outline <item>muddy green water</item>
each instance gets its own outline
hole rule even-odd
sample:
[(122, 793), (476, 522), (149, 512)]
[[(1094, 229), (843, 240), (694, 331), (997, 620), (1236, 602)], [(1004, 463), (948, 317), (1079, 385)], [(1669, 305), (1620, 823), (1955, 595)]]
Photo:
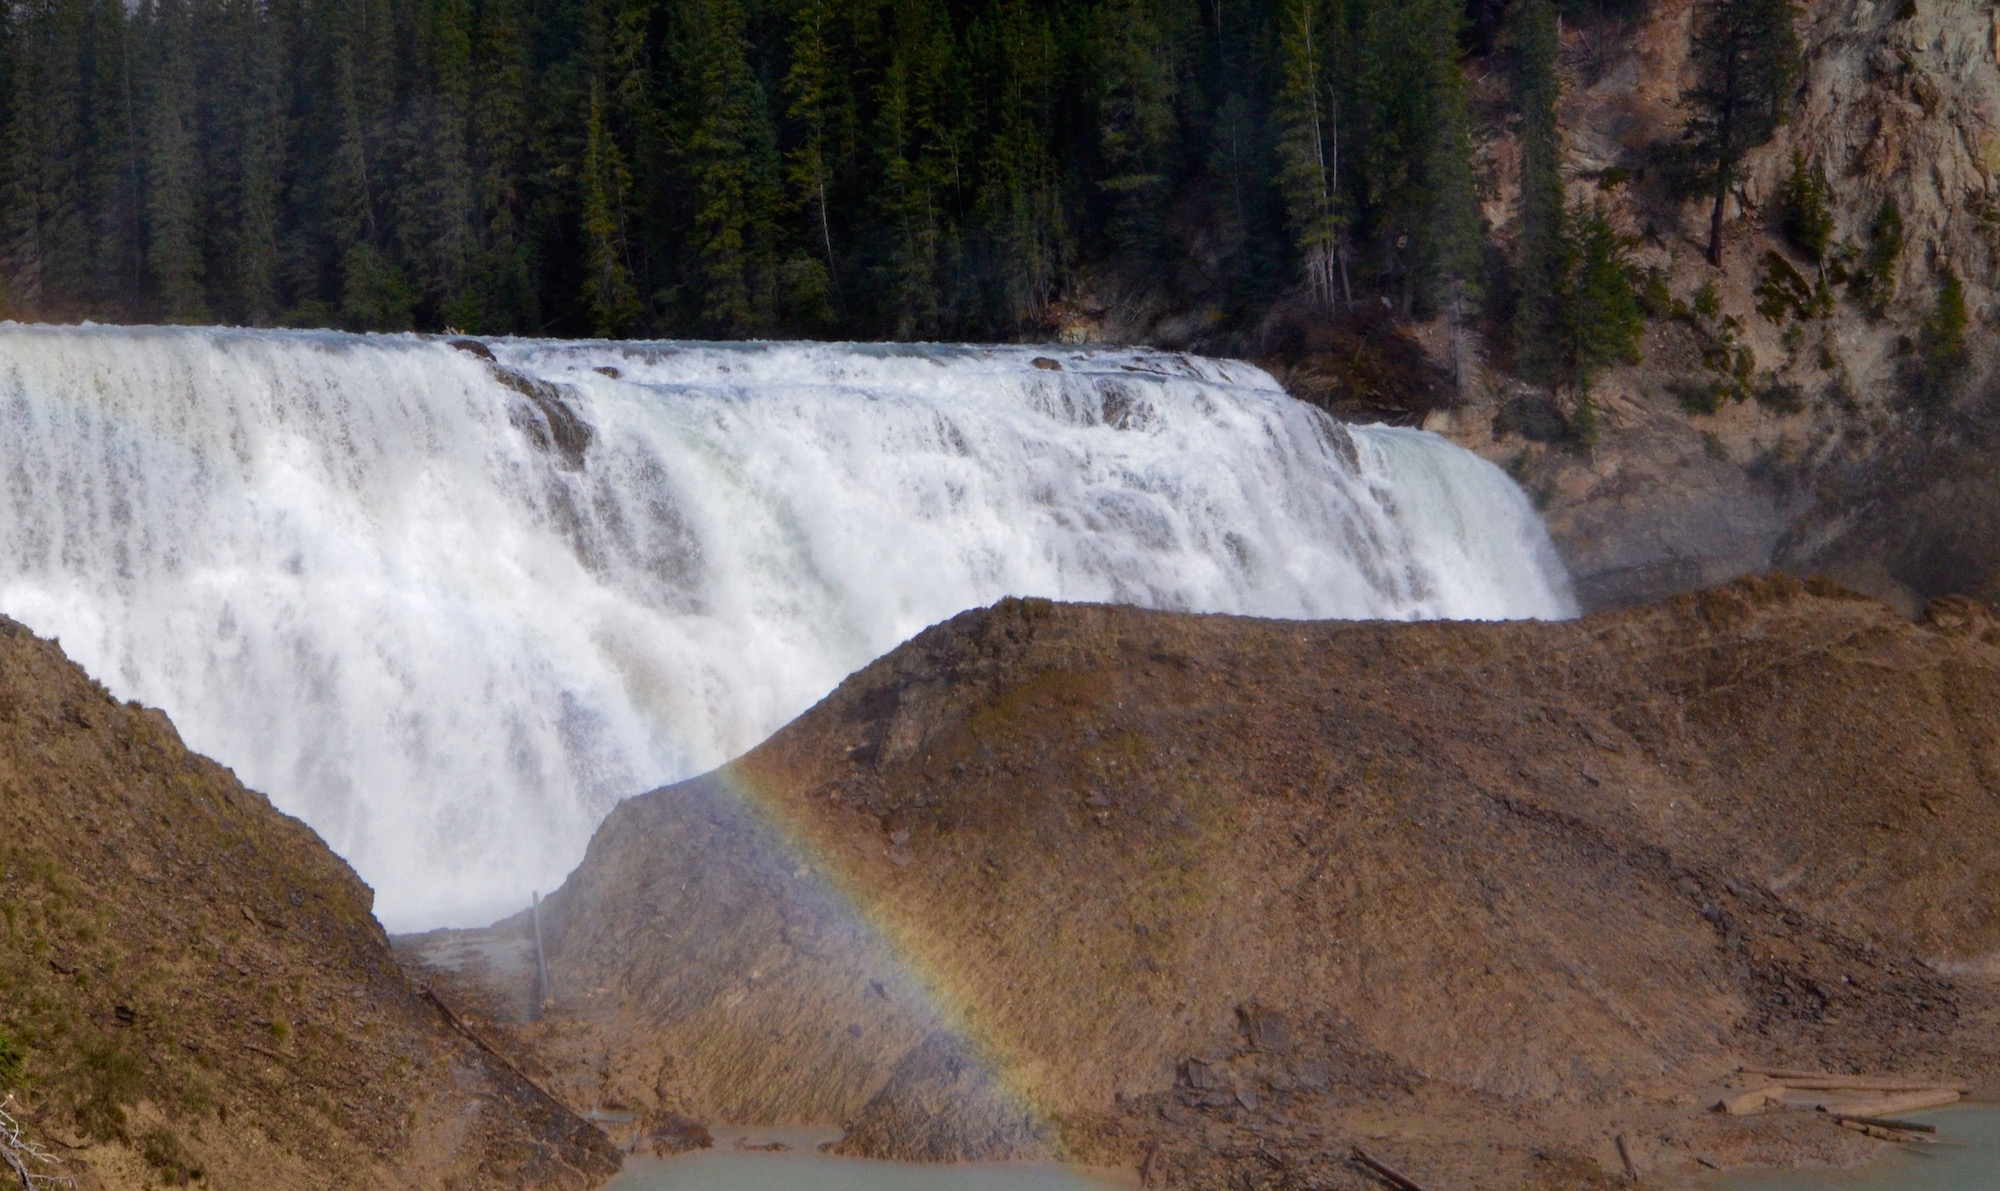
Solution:
[[(1132, 1191), (1138, 1181), (1128, 1173), (1098, 1172), (1045, 1164), (903, 1164), (831, 1157), (817, 1153), (816, 1143), (837, 1136), (838, 1132), (765, 1130), (726, 1132), (718, 1130), (715, 1149), (667, 1159), (629, 1158), (624, 1170), (603, 1191)], [(781, 1140), (792, 1148), (786, 1153), (745, 1152), (734, 1147), (735, 1139), (747, 1132), (746, 1141), (762, 1144)]]
[(1877, 1161), (1860, 1170), (1848, 1172), (1737, 1173), (1715, 1181), (1723, 1191), (2000, 1191), (2000, 1107), (1970, 1106), (1909, 1115), (1937, 1126), (1940, 1138), (1949, 1143), (1935, 1146), (1893, 1146)]

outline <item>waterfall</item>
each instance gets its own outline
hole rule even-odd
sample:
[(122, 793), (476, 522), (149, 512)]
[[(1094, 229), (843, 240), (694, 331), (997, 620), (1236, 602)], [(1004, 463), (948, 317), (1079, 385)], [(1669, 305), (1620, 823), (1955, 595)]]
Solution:
[(489, 921), (559, 881), (616, 799), (704, 770), (755, 744), (855, 670), (935, 621), (1010, 594), (1297, 618), (1553, 618), (1575, 613), (1565, 574), (1534, 511), (1502, 471), (1433, 435), (1342, 425), (1295, 401), (1254, 366), (1135, 349), (489, 341), (491, 360), (436, 339), (238, 330), (0, 326), (0, 610), (60, 643), (116, 695), (165, 708), (189, 742), (318, 830), (378, 891), (377, 913), (392, 930)]

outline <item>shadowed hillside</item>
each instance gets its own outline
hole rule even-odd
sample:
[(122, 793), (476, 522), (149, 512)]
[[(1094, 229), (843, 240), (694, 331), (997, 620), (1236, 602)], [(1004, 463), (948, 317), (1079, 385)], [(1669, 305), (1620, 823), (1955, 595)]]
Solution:
[(845, 1121), (848, 1150), (934, 1158), (1045, 1151), (1141, 1164), (1149, 1185), (1340, 1185), (1353, 1141), (1438, 1180), (1609, 1179), (1623, 1131), (1643, 1172), (1694, 1172), (1696, 1161), (1855, 1159), (1871, 1145), (1802, 1114), (1736, 1119), (1703, 1112), (1739, 1062), (1918, 1073), (1993, 1080), (2000, 811), (1987, 777), (2000, 757), (2000, 628), (1972, 604), (1940, 604), (1921, 626), (1836, 589), (1771, 578), (1570, 623), (1295, 623), (1009, 601), (938, 626), (862, 672), (763, 746), (716, 774), (628, 801), (601, 828), (582, 867), (542, 907), (555, 1004), (530, 1024), (526, 916), (485, 931), (430, 935), (410, 945), (537, 1055), (559, 1096), (642, 1112), (640, 1130), (677, 1121)]
[(619, 1166), (604, 1137), (448, 1026), (395, 966), (365, 886), (304, 824), (279, 813), (220, 766), (188, 752), (161, 713), (114, 701), (49, 643), (0, 618), (0, 1001), (0, 1088), (29, 1139), (61, 1162), (34, 1172), (71, 1176), (79, 1188), (137, 1188), (204, 1180), (209, 1187), (582, 1188), (599, 1183)]

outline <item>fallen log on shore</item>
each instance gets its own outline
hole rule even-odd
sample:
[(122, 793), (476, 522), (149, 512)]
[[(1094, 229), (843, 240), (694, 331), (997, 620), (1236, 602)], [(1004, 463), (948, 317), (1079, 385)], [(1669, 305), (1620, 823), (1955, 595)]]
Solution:
[(1738, 1073), (1760, 1076), (1789, 1088), (1804, 1090), (1919, 1091), (1949, 1089), (1964, 1094), (1971, 1092), (1970, 1085), (1955, 1082), (1907, 1077), (1851, 1075), (1797, 1071), (1743, 1066), (1738, 1068)]

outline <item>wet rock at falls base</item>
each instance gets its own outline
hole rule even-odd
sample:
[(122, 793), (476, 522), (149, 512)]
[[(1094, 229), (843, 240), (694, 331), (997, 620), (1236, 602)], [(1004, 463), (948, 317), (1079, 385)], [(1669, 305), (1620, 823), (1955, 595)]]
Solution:
[[(545, 1023), (494, 1020), (574, 1097), (659, 1095), (698, 1120), (849, 1124), (851, 1152), (997, 1157), (1028, 1137), (1067, 1158), (1141, 1165), (1152, 1186), (1207, 1186), (1266, 1175), (1337, 1183), (1343, 1139), (1390, 1130), (1404, 1147), (1391, 1157), (1444, 1186), (1476, 1178), (1581, 1180), (1611, 1132), (1676, 1137), (1719, 1161), (1850, 1161), (1866, 1145), (1820, 1123), (1714, 1117), (1710, 1087), (1738, 1064), (2000, 1078), (2000, 992), (1937, 972), (2000, 952), (2000, 928), (1978, 892), (2000, 875), (2000, 815), (1980, 775), (2000, 706), (2000, 622), (1963, 601), (1922, 626), (1831, 586), (1773, 577), (1569, 623), (1399, 625), (1265, 621), (1014, 600), (953, 619), (871, 665), (738, 763), (622, 804), (545, 911), (558, 926), (550, 964), (569, 996)], [(462, 996), (519, 997), (520, 981), (465, 967)], [(1679, 1146), (1641, 1156), (1695, 1168)], [(520, 919), (463, 939), (518, 934)], [(1093, 790), (1118, 809), (1100, 825)]]

